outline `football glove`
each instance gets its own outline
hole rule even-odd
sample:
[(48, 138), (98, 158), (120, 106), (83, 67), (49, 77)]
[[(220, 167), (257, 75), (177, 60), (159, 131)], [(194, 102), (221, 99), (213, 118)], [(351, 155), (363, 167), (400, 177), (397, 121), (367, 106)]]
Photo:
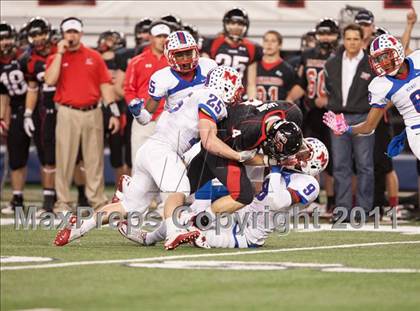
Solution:
[(145, 105), (144, 99), (134, 98), (135, 99), (131, 100), (128, 106), (130, 112), (136, 120), (140, 124), (144, 125), (149, 123), (152, 117), (152, 116), (144, 107), (144, 103)]
[(24, 115), (24, 130), (27, 136), (32, 137), (35, 130), (35, 127), (32, 118), (32, 110), (28, 109), (26, 109)]
[(401, 153), (404, 148), (405, 144), (406, 134), (406, 130), (404, 129), (401, 133), (394, 137), (393, 138), (390, 142), (387, 147), (387, 156), (391, 158), (396, 156)]
[(335, 135), (342, 135), (347, 132), (351, 133), (351, 128), (347, 123), (345, 119), (343, 114), (336, 114), (331, 111), (329, 111), (323, 114), (323, 123), (327, 126), (333, 131)]

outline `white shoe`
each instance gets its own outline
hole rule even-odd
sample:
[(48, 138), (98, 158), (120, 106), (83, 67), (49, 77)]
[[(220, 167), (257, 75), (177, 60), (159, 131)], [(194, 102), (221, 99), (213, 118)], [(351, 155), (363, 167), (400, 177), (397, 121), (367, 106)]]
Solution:
[(1, 208), (1, 213), (5, 215), (14, 215), (15, 213), (15, 211), (11, 205), (8, 205), (8, 206), (2, 209)]
[(206, 238), (200, 230), (199, 233), (200, 233), (198, 237), (192, 241), (193, 245), (200, 248), (209, 249), (211, 248), (209, 244), (208, 245), (207, 240)]
[(146, 244), (146, 240), (147, 232), (142, 230), (138, 228), (132, 228), (130, 233), (128, 233), (128, 222), (126, 221), (120, 221), (118, 224), (118, 230), (121, 235), (130, 240), (134, 242), (143, 246), (151, 246), (155, 244)]
[(179, 245), (187, 243), (192, 242), (200, 236), (200, 232), (197, 229), (193, 228), (190, 231), (186, 230), (178, 230), (171, 234), (167, 236), (166, 240), (164, 245), (166, 250), (172, 250), (178, 247)]

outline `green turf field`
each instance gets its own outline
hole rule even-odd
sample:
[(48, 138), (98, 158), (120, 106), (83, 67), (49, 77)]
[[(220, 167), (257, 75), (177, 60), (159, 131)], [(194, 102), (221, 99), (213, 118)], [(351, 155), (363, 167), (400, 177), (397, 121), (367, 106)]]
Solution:
[[(410, 234), (375, 232), (294, 232), (286, 236), (272, 235), (264, 248), (244, 250), (204, 250), (184, 245), (172, 252), (164, 252), (162, 244), (151, 247), (139, 247), (121, 237), (118, 232), (107, 228), (92, 232), (81, 240), (61, 248), (51, 245), (56, 231), (17, 231), (10, 226), (1, 226), (1, 256), (31, 256), (52, 257), (55, 261), (40, 263), (3, 263), (1, 267), (1, 310), (13, 310), (43, 308), (53, 308), (61, 310), (411, 310), (417, 310), (420, 304), (420, 234)], [(138, 262), (142, 264), (162, 264), (162, 255), (169, 258), (165, 262), (206, 261), (252, 262), (261, 267), (265, 261), (275, 264), (289, 262), (288, 269), (259, 271), (245, 270), (217, 270), (212, 268), (203, 270), (169, 269), (127, 266), (127, 262)], [(330, 272), (322, 271), (319, 267), (311, 268), (290, 267), (290, 263), (337, 264), (347, 268), (394, 269), (413, 269), (397, 273), (388, 271), (380, 273)], [(21, 270), (7, 270), (8, 267), (30, 266)], [(404, 241), (415, 241), (406, 245)], [(340, 248), (327, 248), (335, 245)], [(47, 268), (36, 269), (43, 265)]]

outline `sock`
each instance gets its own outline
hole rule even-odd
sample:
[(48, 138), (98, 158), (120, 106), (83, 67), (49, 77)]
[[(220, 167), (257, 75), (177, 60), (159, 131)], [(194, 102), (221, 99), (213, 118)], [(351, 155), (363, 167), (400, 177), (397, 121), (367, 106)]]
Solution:
[(153, 232), (147, 233), (145, 241), (146, 245), (151, 245), (164, 240), (166, 236), (167, 231), (166, 228), (166, 221), (162, 221), (159, 227), (154, 231)]
[(332, 196), (327, 196), (327, 206), (330, 207), (335, 205), (335, 197), (334, 195)]
[(78, 192), (78, 196), (80, 197), (84, 197), (85, 195), (85, 189), (84, 185), (78, 185), (77, 188)]
[(190, 207), (193, 213), (197, 214), (203, 211), (204, 211), (211, 206), (211, 200), (206, 200), (196, 199), (192, 204)]
[(80, 228), (81, 234), (83, 235), (91, 230), (96, 227), (96, 216), (94, 216), (86, 220), (84, 220)]
[(50, 188), (44, 188), (43, 191), (43, 195), (44, 197), (49, 196), (55, 196), (55, 190)]
[(23, 197), (23, 192), (18, 190), (13, 190), (13, 196), (18, 197)]
[(393, 207), (397, 206), (399, 202), (398, 201), (398, 197), (394, 196), (393, 197), (389, 197), (389, 204), (392, 208)]
[(168, 217), (170, 218), (165, 219), (166, 231), (166, 237), (168, 237), (173, 234), (175, 234), (178, 230), (178, 229), (174, 223), (172, 219), (172, 217)]

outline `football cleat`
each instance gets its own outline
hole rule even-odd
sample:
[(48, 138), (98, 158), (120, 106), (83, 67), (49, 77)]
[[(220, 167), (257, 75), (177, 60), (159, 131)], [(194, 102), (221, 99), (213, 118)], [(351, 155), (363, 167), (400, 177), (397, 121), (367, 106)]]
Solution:
[(179, 245), (189, 243), (193, 241), (199, 237), (201, 233), (197, 230), (195, 229), (191, 231), (183, 230), (178, 231), (171, 235), (167, 237), (164, 245), (166, 250), (173, 250), (179, 246)]
[(208, 249), (211, 248), (207, 242), (207, 240), (206, 238), (200, 230), (199, 233), (200, 233), (198, 237), (192, 241), (192, 244), (197, 247), (202, 248)]
[(122, 200), (123, 196), (123, 194), (125, 190), (131, 181), (132, 178), (128, 175), (121, 175), (118, 182), (116, 190), (112, 199), (112, 203), (116, 203)]
[(118, 230), (120, 234), (131, 241), (144, 246), (152, 246), (155, 244), (146, 244), (146, 238), (147, 232), (137, 228), (132, 228), (130, 234), (128, 231), (128, 222), (126, 221), (120, 221), (118, 224)]
[(55, 238), (54, 243), (56, 246), (63, 246), (69, 243), (74, 240), (79, 238), (82, 236), (80, 228), (78, 230), (76, 227), (77, 217), (73, 215), (73, 216), (70, 217), (68, 225), (63, 229), (58, 232)]

